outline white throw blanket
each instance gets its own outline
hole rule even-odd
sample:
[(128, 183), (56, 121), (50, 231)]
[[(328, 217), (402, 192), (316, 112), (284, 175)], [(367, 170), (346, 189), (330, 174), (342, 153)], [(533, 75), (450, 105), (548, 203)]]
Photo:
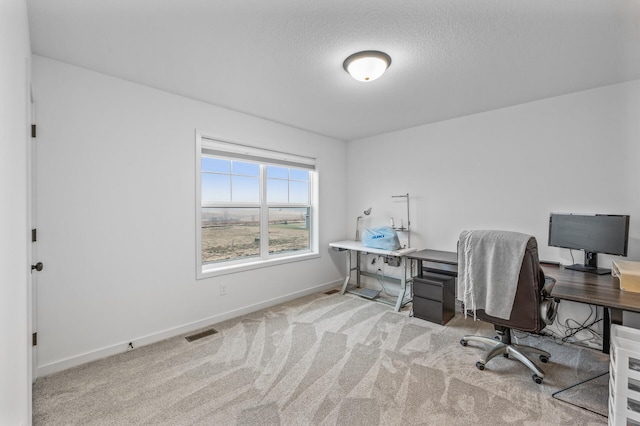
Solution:
[(487, 314), (498, 318), (509, 319), (512, 311), (520, 271), (527, 243), (532, 236), (516, 232), (473, 230), (460, 233), (458, 249), (458, 267), (457, 296), (464, 304), (466, 317), (467, 310), (472, 310), (476, 319), (476, 310), (483, 309)]

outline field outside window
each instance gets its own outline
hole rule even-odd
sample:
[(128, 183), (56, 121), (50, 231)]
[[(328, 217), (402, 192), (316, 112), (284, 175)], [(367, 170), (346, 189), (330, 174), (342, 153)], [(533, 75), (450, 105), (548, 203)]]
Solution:
[(203, 270), (218, 266), (249, 264), (266, 260), (313, 252), (313, 223), (314, 219), (313, 190), (315, 171), (305, 163), (300, 167), (275, 163), (265, 156), (264, 161), (256, 161), (256, 156), (240, 155), (236, 159), (233, 152), (227, 154), (217, 150), (213, 152), (205, 150), (204, 145), (200, 159), (200, 173), (199, 214), (200, 228), (199, 263)]

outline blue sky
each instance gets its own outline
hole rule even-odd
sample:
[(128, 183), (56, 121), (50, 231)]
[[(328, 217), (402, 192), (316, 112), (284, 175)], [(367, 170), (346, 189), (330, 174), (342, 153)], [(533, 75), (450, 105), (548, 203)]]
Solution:
[[(258, 203), (260, 194), (260, 166), (256, 163), (245, 162), (206, 157), (202, 156), (202, 202), (243, 202)], [(273, 166), (266, 166), (267, 188), (267, 203), (309, 203), (309, 170)]]

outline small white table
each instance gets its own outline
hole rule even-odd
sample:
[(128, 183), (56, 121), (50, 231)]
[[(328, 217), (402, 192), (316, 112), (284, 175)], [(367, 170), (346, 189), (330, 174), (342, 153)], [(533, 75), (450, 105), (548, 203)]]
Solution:
[[(348, 286), (350, 279), (352, 270), (356, 270), (356, 288), (360, 288), (360, 275), (369, 276), (400, 284), (400, 292), (395, 303), (391, 303), (383, 298), (376, 298), (372, 299), (380, 302), (394, 305), (394, 311), (399, 312), (400, 308), (411, 301), (411, 297), (406, 298), (407, 283), (412, 282), (412, 273), (411, 262), (406, 256), (418, 250), (414, 248), (407, 248), (395, 250), (387, 250), (369, 247), (364, 246), (361, 241), (347, 240), (333, 242), (329, 244), (334, 250), (347, 251), (346, 274), (343, 285), (341, 289), (341, 294), (348, 292), (358, 294), (358, 292), (349, 290)], [(400, 267), (402, 270), (402, 274), (400, 278), (384, 277), (365, 271), (361, 271), (360, 264), (361, 254), (374, 254), (389, 257), (398, 257), (400, 260)], [(352, 250), (356, 252), (356, 268), (352, 268), (351, 255)], [(406, 276), (409, 272), (409, 277)]]

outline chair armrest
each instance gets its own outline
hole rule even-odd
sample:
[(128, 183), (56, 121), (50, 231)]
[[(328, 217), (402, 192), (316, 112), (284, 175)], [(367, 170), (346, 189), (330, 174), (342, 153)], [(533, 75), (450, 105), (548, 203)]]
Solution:
[(545, 283), (541, 291), (542, 296), (546, 298), (547, 297), (549, 297), (552, 291), (552, 290), (556, 283), (556, 279), (554, 278), (545, 276)]

